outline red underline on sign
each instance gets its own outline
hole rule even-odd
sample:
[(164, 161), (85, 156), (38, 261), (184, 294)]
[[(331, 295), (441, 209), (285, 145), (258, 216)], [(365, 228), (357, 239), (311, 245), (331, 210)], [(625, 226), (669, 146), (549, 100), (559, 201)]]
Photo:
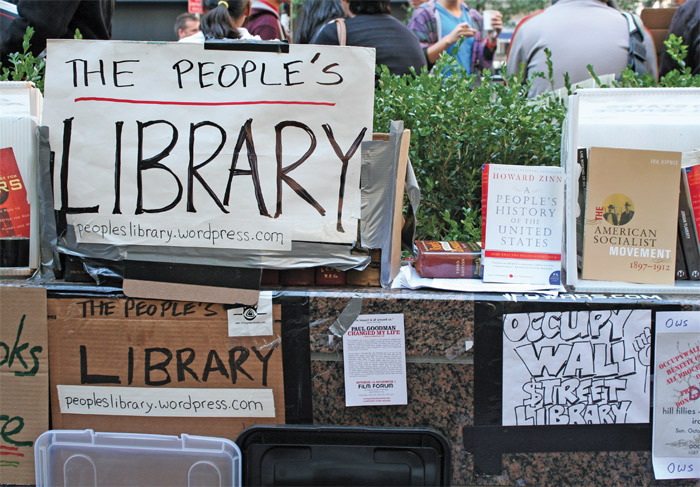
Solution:
[(12, 447), (8, 446), (0, 445), (0, 450), (4, 449), (9, 450), (17, 451), (20, 448), (16, 447)]
[(144, 100), (123, 99), (96, 97), (79, 97), (74, 100), (75, 102), (88, 101), (134, 104), (167, 105), (192, 106), (226, 106), (249, 105), (300, 105), (323, 106), (334, 106), (337, 104), (330, 102), (291, 101), (266, 101), (268, 100), (258, 101), (230, 102), (192, 102), (170, 101)]
[(9, 452), (4, 451), (0, 451), (0, 455), (11, 455), (15, 456), (24, 457), (24, 455), (23, 453)]

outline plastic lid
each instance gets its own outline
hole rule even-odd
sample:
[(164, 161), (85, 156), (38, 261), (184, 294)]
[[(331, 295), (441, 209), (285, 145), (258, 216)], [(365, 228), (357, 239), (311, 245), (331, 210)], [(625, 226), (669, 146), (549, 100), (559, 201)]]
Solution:
[(185, 435), (175, 436), (123, 433), (96, 433), (91, 430), (51, 430), (42, 434), (35, 443), (36, 486), (96, 486), (100, 485), (121, 486), (241, 486), (241, 454), (236, 444), (229, 439)]

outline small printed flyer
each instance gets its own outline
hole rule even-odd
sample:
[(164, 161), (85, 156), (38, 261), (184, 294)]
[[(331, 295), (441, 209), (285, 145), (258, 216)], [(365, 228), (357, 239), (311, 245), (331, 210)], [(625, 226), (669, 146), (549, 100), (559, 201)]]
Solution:
[(228, 326), (228, 333), (229, 337), (255, 336), (268, 336), (273, 335), (273, 308), (272, 291), (260, 291), (257, 305), (249, 306), (240, 304), (233, 306), (227, 310)]
[(652, 454), (655, 479), (700, 479), (700, 312), (679, 312), (656, 312), (655, 377)]
[(402, 314), (377, 314), (375, 315), (360, 315), (343, 336), (343, 349), (346, 407), (362, 406), (407, 405), (407, 400), (404, 318)]

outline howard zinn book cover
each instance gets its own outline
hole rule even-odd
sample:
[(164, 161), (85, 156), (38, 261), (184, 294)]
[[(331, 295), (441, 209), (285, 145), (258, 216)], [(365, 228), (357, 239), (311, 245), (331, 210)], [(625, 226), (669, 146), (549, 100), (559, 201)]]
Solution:
[(482, 180), (486, 193), (482, 199), (482, 211), (485, 216), (482, 230), (484, 234), (482, 266), (484, 282), (524, 283), (532, 284), (557, 285), (561, 283), (561, 252), (564, 206), (564, 170), (560, 167), (551, 167), (486, 164), (483, 169)]
[(593, 147), (589, 149), (587, 179), (582, 272), (583, 279), (655, 284), (674, 284), (681, 153), (677, 152)]

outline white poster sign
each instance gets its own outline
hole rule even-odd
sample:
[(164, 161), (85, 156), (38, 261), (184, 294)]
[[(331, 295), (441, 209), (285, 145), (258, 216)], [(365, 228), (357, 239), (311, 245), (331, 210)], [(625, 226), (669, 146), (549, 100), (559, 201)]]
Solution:
[(651, 337), (651, 312), (647, 310), (597, 310), (593, 311), (568, 311), (504, 314), (503, 355), (503, 401), (502, 426), (582, 424), (643, 423), (649, 422), (650, 391), (649, 378)]
[(272, 291), (260, 291), (259, 295), (258, 304), (251, 306), (239, 305), (227, 310), (228, 326), (228, 337), (253, 336), (268, 336), (273, 335), (273, 320), (272, 297)]
[(51, 147), (55, 154), (55, 207), (65, 212), (78, 243), (97, 244), (171, 246), (218, 248), (290, 250), (292, 240), (349, 244), (355, 242), (360, 211), (360, 143), (372, 138), (374, 53), (372, 49), (307, 45), (291, 45), (289, 53), (207, 50), (200, 44), (57, 40), (48, 44), (44, 123), (49, 126)]
[(656, 312), (654, 405), (652, 454), (655, 479), (667, 479), (700, 478), (700, 312)]
[(168, 417), (275, 417), (274, 397), (272, 389), (221, 388), (161, 388), (57, 385), (61, 414)]
[(406, 368), (404, 322), (402, 314), (378, 314), (376, 315), (360, 315), (343, 336), (343, 351), (346, 406), (407, 405)]

